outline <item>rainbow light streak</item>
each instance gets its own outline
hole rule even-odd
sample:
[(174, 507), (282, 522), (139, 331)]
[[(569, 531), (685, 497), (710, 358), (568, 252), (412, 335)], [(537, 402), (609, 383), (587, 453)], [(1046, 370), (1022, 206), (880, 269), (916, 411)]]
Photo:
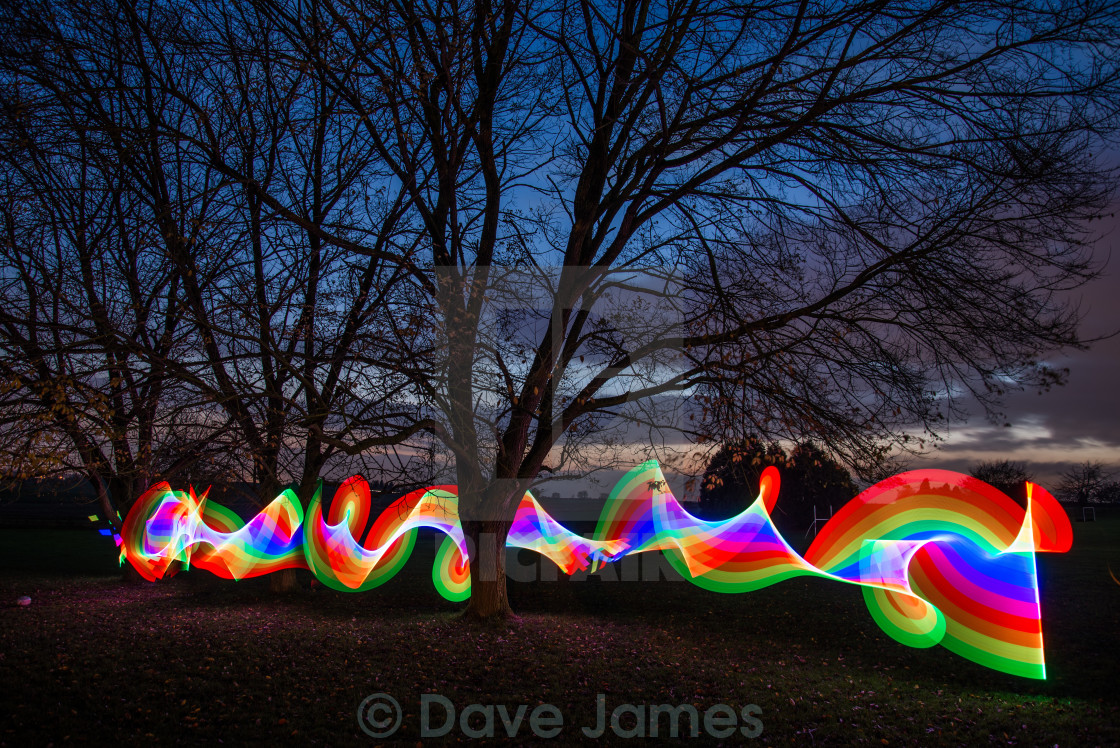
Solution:
[[(1066, 552), (1072, 544), (1072, 529), (1065, 511), (1047, 491), (1029, 482), (1026, 510), (995, 488), (969, 476), (942, 470), (912, 471), (890, 478), (861, 493), (828, 521), (803, 557), (792, 550), (770, 520), (781, 482), (775, 467), (763, 471), (758, 499), (742, 513), (720, 522), (705, 522), (687, 513), (673, 496), (656, 461), (645, 462), (628, 473), (610, 494), (591, 540), (568, 531), (526, 493), (518, 507), (507, 540), (507, 547), (530, 549), (548, 558), (567, 574), (599, 567), (633, 553), (662, 550), (676, 570), (699, 587), (720, 592), (747, 592), (804, 574), (860, 585), (869, 611), (882, 630), (900, 642), (913, 647), (943, 646), (972, 661), (1000, 671), (1031, 678), (1045, 678), (1035, 552)], [(122, 526), (121, 556), (151, 581), (173, 573), (172, 561), (205, 569), (224, 578), (241, 579), (290, 568), (307, 568), (325, 585), (343, 591), (365, 591), (386, 582), (405, 564), (421, 526), (446, 534), (433, 568), (434, 585), (445, 598), (458, 602), (470, 596), (470, 573), (455, 486), (430, 487), (404, 495), (383, 512), (359, 541), (369, 519), (370, 491), (362, 477), (352, 477), (340, 487), (325, 518), (319, 487), (305, 515), (295, 494), (287, 490), (248, 522), (193, 492), (173, 491), (166, 482), (154, 486), (136, 502)]]

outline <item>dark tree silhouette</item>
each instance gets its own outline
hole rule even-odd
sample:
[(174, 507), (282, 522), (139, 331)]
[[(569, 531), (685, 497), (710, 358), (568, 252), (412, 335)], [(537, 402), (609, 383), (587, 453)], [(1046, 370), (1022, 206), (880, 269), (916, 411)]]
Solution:
[(1005, 459), (999, 460), (981, 461), (971, 468), (970, 472), (972, 476), (989, 484), (1015, 499), (1025, 507), (1026, 501), (1025, 482), (1034, 480), (1033, 475), (1024, 463)]
[(1114, 480), (1108, 480), (1101, 488), (1098, 494), (1098, 500), (1102, 503), (1116, 504), (1120, 502), (1120, 481)]
[(782, 476), (782, 486), (776, 512), (776, 523), (779, 528), (802, 531), (812, 523), (815, 509), (817, 516), (829, 516), (857, 495), (859, 491), (848, 469), (839, 463), (815, 442), (807, 442), (795, 446), (790, 452), (787, 469)]
[[(399, 443), (419, 431), (414, 409), (396, 400), (393, 412), (382, 406), (397, 384), (362, 355), (408, 322), (391, 314), (391, 277), (402, 269), (320, 242), (315, 227), (355, 216), (356, 203), (383, 214), (387, 232), (399, 211), (391, 196), (373, 204), (363, 193), (370, 153), (341, 136), (333, 105), (314, 78), (283, 63), (291, 54), (276, 44), (266, 18), (233, 4), (211, 7), (205, 46), (183, 45), (186, 6), (152, 7), (97, 3), (20, 16), (7, 59), (2, 152), (6, 183), (3, 306), (0, 331), (8, 443), (28, 474), (41, 472), (49, 458), (62, 469), (78, 463), (103, 490), (110, 521), (156, 478), (174, 479), (180, 467), (226, 455), (218, 474), (249, 473), (264, 504), (289, 481), (309, 500), (326, 460), (343, 451), (359, 455), (371, 448)], [(202, 100), (207, 101), (207, 132), (223, 138), (227, 154), (253, 181), (225, 184), (182, 135)], [(300, 215), (279, 220), (261, 205), (260, 192), (282, 190), (299, 204)], [(426, 476), (412, 463), (410, 477), (422, 482)], [(258, 82), (252, 92), (237, 82)]]
[(763, 470), (770, 466), (777, 466), (781, 472), (783, 484), (779, 497), (784, 501), (786, 492), (784, 482), (786, 477), (787, 455), (777, 442), (766, 443), (754, 435), (723, 444), (712, 456), (701, 479), (699, 499), (702, 515), (706, 519), (722, 518), (742, 510), (754, 500), (758, 493), (760, 477)]
[[(45, 77), (33, 82), (9, 74), (0, 93), (0, 171), (4, 191), (0, 201), (0, 400), (0, 460), (9, 474), (21, 479), (74, 470), (88, 478), (96, 491), (103, 518), (113, 525), (156, 477), (171, 478), (200, 459), (226, 464), (236, 459), (235, 443), (225, 436), (227, 423), (215, 411), (202, 408), (183, 383), (168, 376), (166, 361), (184, 353), (187, 323), (180, 299), (184, 276), (166, 262), (159, 227), (160, 208), (145, 200), (121, 165), (122, 151), (111, 142), (114, 135), (91, 123), (81, 101), (27, 97), (31, 86), (62, 86), (56, 63), (80, 50), (63, 46), (52, 54), (20, 38), (18, 48), (34, 55), (32, 72)], [(138, 116), (137, 107), (118, 87), (97, 85), (96, 103), (120, 118)], [(189, 222), (201, 215), (200, 197), (181, 183), (166, 210)], [(165, 151), (159, 155), (168, 170), (181, 176), (189, 167), (178, 153)], [(126, 154), (137, 161), (154, 154), (130, 139)], [(96, 68), (85, 70), (84, 91), (104, 81)]]
[(1091, 503), (1100, 503), (1108, 487), (1112, 476), (1101, 462), (1087, 461), (1065, 471), (1057, 489), (1058, 496), (1065, 501), (1074, 502), (1083, 507)]
[(848, 470), (813, 442), (796, 445), (787, 453), (778, 443), (764, 443), (755, 436), (722, 445), (712, 458), (702, 478), (700, 494), (701, 514), (705, 519), (721, 519), (743, 510), (757, 497), (761, 472), (771, 464), (779, 469), (781, 480), (779, 495), (772, 517), (780, 532), (788, 536), (805, 530), (813, 521), (815, 507), (818, 514), (826, 516), (830, 507), (835, 511), (857, 494), (858, 490)]

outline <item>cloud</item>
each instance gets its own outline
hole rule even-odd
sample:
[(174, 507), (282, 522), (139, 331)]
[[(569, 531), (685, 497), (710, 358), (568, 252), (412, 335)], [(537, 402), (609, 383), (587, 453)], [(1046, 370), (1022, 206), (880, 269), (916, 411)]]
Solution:
[(1120, 469), (1120, 334), (1120, 260), (1120, 230), (1120, 204), (1116, 205), (1094, 249), (1099, 262), (1109, 261), (1104, 274), (1081, 289), (1079, 298), (1083, 319), (1081, 333), (1084, 340), (1113, 336), (1091, 342), (1088, 350), (1063, 353), (1047, 359), (1052, 365), (1069, 368), (1068, 384), (1040, 394), (1035, 391), (1015, 392), (1006, 398), (1003, 409), (1008, 426), (987, 422), (977, 405), (967, 409), (974, 414), (965, 423), (952, 427), (940, 449), (916, 461), (915, 466), (934, 466), (966, 471), (979, 460), (1010, 459), (1032, 463), (1038, 479), (1055, 478), (1071, 465), (1092, 459)]

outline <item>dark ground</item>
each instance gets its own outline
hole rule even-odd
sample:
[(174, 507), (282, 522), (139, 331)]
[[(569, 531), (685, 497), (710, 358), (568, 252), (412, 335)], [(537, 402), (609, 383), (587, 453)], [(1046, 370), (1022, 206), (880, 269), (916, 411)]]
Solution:
[[(512, 603), (521, 620), (487, 627), (454, 619), (459, 606), (439, 599), (429, 579), (435, 540), (423, 536), (403, 573), (383, 587), (360, 595), (308, 589), (286, 596), (271, 595), (266, 579), (227, 583), (200, 572), (185, 573), (165, 583), (130, 586), (119, 581), (111, 542), (91, 531), (0, 530), (0, 745), (292, 742), (322, 744), (379, 744), (361, 730), (356, 713), (366, 696), (385, 692), (401, 703), (404, 718), (395, 739), (420, 743), (420, 695), (440, 693), (460, 711), (472, 703), (505, 705), (512, 717), (518, 705), (554, 704), (565, 722), (553, 746), (585, 741), (580, 728), (596, 724), (597, 694), (603, 694), (607, 714), (620, 704), (694, 704), (702, 715), (711, 705), (758, 706), (763, 733), (753, 741), (736, 734), (726, 744), (1015, 745), (1120, 745), (1120, 588), (1109, 572), (1120, 574), (1120, 517), (1102, 516), (1102, 522), (1075, 525), (1075, 547), (1069, 554), (1038, 556), (1049, 680), (1033, 681), (993, 672), (938, 647), (922, 651), (903, 647), (878, 630), (854, 586), (801, 578), (745, 595), (722, 595), (673, 581), (611, 581), (639, 576), (638, 565), (612, 569), (606, 578), (511, 584)], [(527, 712), (515, 743), (533, 739)], [(701, 724), (697, 745), (717, 742)], [(599, 744), (626, 743), (608, 729)], [(445, 740), (468, 740), (457, 724)], [(495, 740), (512, 744), (497, 720)], [(14, 606), (20, 594), (33, 598), (29, 607)]]

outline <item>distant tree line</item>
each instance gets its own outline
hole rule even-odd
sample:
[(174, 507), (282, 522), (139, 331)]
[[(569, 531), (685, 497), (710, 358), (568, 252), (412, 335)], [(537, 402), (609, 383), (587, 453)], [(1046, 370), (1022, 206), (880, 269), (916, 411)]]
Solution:
[[(1101, 503), (1120, 503), (1120, 480), (1100, 461), (1086, 461), (1069, 468), (1063, 472), (1061, 481), (1055, 486), (1049, 488), (1060, 501), (1082, 505)], [(1025, 505), (1026, 498), (1024, 482), (1037, 480), (1027, 463), (1005, 459), (981, 461), (970, 470), (971, 475), (992, 485)]]

